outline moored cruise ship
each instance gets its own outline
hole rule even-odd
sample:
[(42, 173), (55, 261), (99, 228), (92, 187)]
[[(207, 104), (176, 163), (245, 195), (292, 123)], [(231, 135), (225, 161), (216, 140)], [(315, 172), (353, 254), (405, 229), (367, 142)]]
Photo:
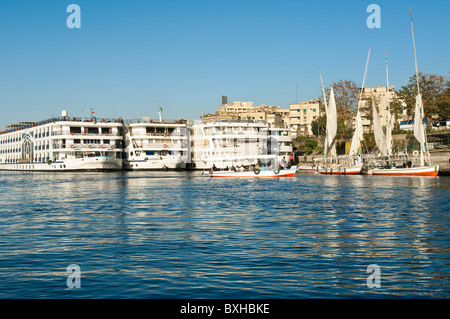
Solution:
[(292, 154), (293, 150), (293, 143), (292, 138), (289, 134), (289, 128), (281, 127), (272, 127), (274, 126), (268, 128), (268, 144), (269, 154), (276, 154), (279, 162), (283, 157), (287, 162)]
[(116, 120), (100, 119), (93, 118), (89, 119), (73, 118), (67, 116), (67, 112), (63, 111), (61, 117), (49, 119), (39, 122), (22, 122), (18, 124), (8, 126), (4, 131), (0, 132), (0, 170), (41, 171), (103, 170), (122, 170), (122, 159), (123, 147), (122, 143), (123, 123), (120, 119)]
[(189, 161), (190, 154), (189, 133), (188, 125), (186, 120), (167, 120), (155, 121), (145, 117), (138, 120), (130, 120), (126, 121), (125, 130), (125, 155), (124, 168), (128, 170), (165, 170), (184, 169)]
[(245, 121), (233, 120), (235, 121), (197, 122), (192, 125), (191, 142), (192, 155), (191, 156), (195, 169), (210, 169), (213, 165), (219, 169), (235, 166), (242, 166), (255, 165), (259, 162), (266, 163), (274, 159), (275, 155), (269, 155), (268, 142), (267, 124), (263, 123), (256, 123)]

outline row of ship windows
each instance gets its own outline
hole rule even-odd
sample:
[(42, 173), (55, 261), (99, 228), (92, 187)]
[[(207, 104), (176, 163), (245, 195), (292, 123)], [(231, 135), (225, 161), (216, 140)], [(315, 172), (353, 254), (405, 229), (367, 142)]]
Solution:
[[(22, 139), (23, 138), (19, 136), (19, 137), (12, 138), (8, 138), (2, 139), (0, 140), (0, 144), (4, 144), (16, 142), (20, 142)], [(36, 132), (35, 137), (36, 138), (42, 138), (47, 137), (49, 136), (49, 132), (44, 132), (46, 133), (41, 133), (37, 134)]]
[[(36, 158), (35, 157), (34, 162), (42, 163), (45, 163), (49, 161), (50, 159), (50, 157), (38, 157), (40, 158)], [(5, 159), (5, 163), (10, 164), (18, 163), (19, 161), (19, 159)]]
[[(14, 149), (0, 150), (0, 154), (4, 154), (11, 153), (21, 152), (23, 150), (20, 148), (16, 148), (18, 149)], [(49, 149), (49, 145), (45, 145), (41, 146), (35, 146), (35, 150), (44, 150)]]

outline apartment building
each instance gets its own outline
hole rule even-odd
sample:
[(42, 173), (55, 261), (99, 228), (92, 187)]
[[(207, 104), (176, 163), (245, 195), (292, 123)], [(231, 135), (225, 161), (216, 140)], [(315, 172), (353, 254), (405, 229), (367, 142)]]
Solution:
[(318, 100), (312, 99), (312, 100), (305, 102), (298, 103), (289, 105), (290, 129), (290, 133), (292, 138), (296, 138), (298, 136), (309, 136), (313, 135), (312, 128), (312, 122), (318, 118), (321, 114), (320, 111), (320, 105)]
[[(387, 124), (389, 110), (388, 109), (388, 100), (390, 105), (395, 99), (401, 101), (403, 107), (397, 119), (398, 124), (408, 118), (406, 111), (406, 105), (403, 101), (398, 98), (398, 94), (395, 90), (395, 85), (391, 85), (388, 91), (387, 86), (377, 86), (368, 88), (364, 88), (361, 102), (362, 116), (362, 124), (364, 132), (369, 132), (371, 128), (372, 110), (370, 101), (374, 101), (377, 108), (378, 113), (381, 125), (384, 126)], [(358, 100), (360, 99), (361, 93), (358, 93)], [(391, 109), (391, 118), (393, 115)]]

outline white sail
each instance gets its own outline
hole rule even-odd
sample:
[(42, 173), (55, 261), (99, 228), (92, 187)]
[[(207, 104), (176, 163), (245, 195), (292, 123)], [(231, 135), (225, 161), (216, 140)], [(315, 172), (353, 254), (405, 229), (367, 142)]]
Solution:
[(331, 146), (330, 152), (331, 156), (336, 156), (336, 147), (334, 141), (337, 131), (337, 116), (336, 105), (333, 87), (331, 87), (330, 94), (329, 102), (327, 112), (327, 141), (328, 145), (332, 145)]
[(353, 135), (349, 154), (350, 156), (357, 155), (361, 152), (360, 151), (361, 142), (363, 139), (363, 132), (361, 115), (358, 106), (358, 109), (356, 117), (355, 129)]
[(374, 99), (372, 99), (373, 119), (374, 135), (376, 144), (381, 154), (381, 155), (386, 156), (387, 154), (386, 140), (383, 131), (376, 107)]
[(387, 155), (392, 155), (392, 118), (390, 113), (389, 112), (387, 116), (386, 133), (385, 138)]
[(357, 112), (355, 125), (355, 129), (353, 135), (350, 149), (349, 154), (350, 156), (359, 155), (360, 151), (361, 142), (363, 139), (363, 132), (361, 115), (360, 110), (360, 106), (364, 91), (365, 82), (367, 73), (370, 56), (371, 48), (369, 48), (368, 57), (367, 56), (366, 66), (365, 70), (361, 89), (360, 96), (357, 107)]
[(425, 165), (424, 164), (423, 154), (425, 151), (425, 133), (423, 125), (422, 110), (422, 96), (420, 92), (416, 97), (415, 113), (414, 122), (414, 135), (420, 144), (421, 152), (421, 166)]

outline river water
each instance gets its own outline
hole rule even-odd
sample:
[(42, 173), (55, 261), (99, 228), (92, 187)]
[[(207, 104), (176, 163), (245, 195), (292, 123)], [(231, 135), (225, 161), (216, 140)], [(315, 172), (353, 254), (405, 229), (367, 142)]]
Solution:
[[(298, 174), (293, 178), (265, 179), (223, 179), (203, 177), (196, 172), (37, 173), (1, 172), (0, 180), (0, 298), (233, 298), (448, 298), (450, 267), (450, 177), (327, 176), (312, 174)], [(77, 265), (79, 270), (78, 286), (70, 290), (68, 279), (74, 273), (66, 271), (69, 265)], [(369, 265), (378, 266), (378, 287), (368, 285)]]

